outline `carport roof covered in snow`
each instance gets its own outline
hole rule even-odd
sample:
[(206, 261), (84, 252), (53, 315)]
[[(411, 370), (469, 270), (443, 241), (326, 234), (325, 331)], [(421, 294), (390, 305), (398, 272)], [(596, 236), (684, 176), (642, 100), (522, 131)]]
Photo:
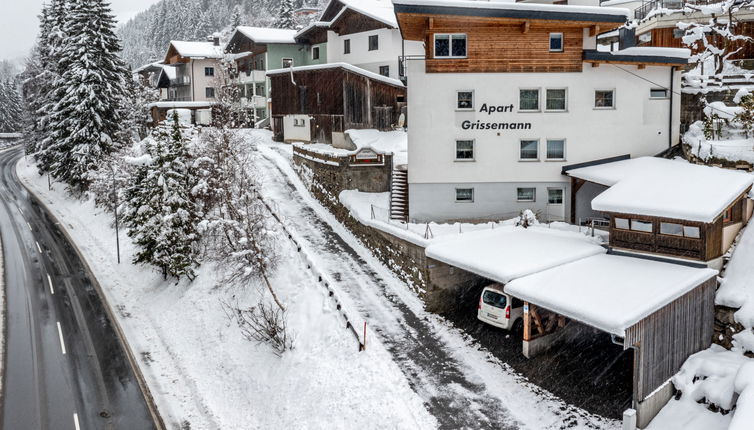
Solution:
[(717, 271), (706, 268), (697, 268), (645, 259), (611, 255), (596, 255), (511, 281), (506, 286), (506, 291), (513, 296), (623, 338), (627, 330), (655, 312), (714, 277)]
[(487, 230), (465, 233), (450, 239), (432, 242), (426, 249), (425, 254), (431, 258), (501, 283), (507, 283), (514, 279), (591, 256), (606, 253), (605, 249), (590, 238), (580, 233), (556, 230), (540, 227), (523, 228), (510, 226), (492, 230)]

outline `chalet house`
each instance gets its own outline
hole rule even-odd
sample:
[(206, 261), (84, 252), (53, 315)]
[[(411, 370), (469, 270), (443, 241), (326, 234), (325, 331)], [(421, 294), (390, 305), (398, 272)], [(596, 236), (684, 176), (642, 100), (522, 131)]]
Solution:
[[(133, 74), (145, 85), (152, 88), (158, 88), (160, 75), (162, 74), (164, 68), (170, 66), (166, 66), (161, 62), (154, 62), (152, 63), (146, 64), (134, 70)], [(159, 88), (160, 94), (160, 100), (167, 100), (167, 88)]]
[(239, 26), (235, 30), (225, 48), (226, 53), (232, 54), (236, 57), (237, 73), (236, 82), (240, 89), (242, 106), (250, 110), (254, 115), (255, 124), (266, 124), (270, 114), (270, 82), (266, 75), (267, 71), (303, 64), (308, 64), (303, 47), (295, 42), (295, 30)]
[[(688, 63), (689, 50), (664, 48), (628, 48), (612, 52), (597, 51), (597, 34), (619, 28), (628, 20), (629, 10), (604, 7), (468, 1), (394, 0), (394, 6), (403, 39), (425, 43), (424, 57), (406, 61), (408, 91), (408, 189), (399, 194), (408, 195), (408, 218), (421, 222), (430, 221), (499, 219), (514, 216), (524, 209), (536, 210), (547, 220), (570, 220), (570, 181), (561, 171), (563, 166), (627, 154), (640, 156), (656, 154), (679, 142), (680, 92), (680, 67)], [(390, 204), (405, 205), (406, 201), (393, 200)]]
[[(575, 206), (580, 206), (579, 200), (585, 199), (597, 215), (609, 218), (610, 248), (630, 253), (649, 254), (670, 258), (704, 263), (714, 268), (722, 267), (722, 255), (727, 252), (739, 232), (752, 216), (752, 202), (750, 198), (753, 176), (744, 172), (691, 164), (686, 162), (652, 157), (641, 157), (570, 169), (566, 172), (572, 179), (572, 198)], [(586, 193), (579, 195), (582, 188)]]
[(346, 148), (345, 131), (351, 129), (373, 129), (388, 131), (398, 124), (402, 109), (405, 105), (406, 90), (401, 80), (385, 77), (345, 63), (330, 63), (322, 65), (305, 66), (268, 72), (271, 83), (273, 99), (272, 125), (275, 140), (290, 142), (315, 142), (331, 144), (336, 147)]
[(218, 38), (205, 42), (171, 41), (164, 60), (157, 81), (157, 86), (162, 93), (161, 101), (150, 105), (153, 119), (155, 123), (164, 120), (169, 109), (188, 109), (192, 111), (192, 122), (199, 124), (209, 124), (211, 120), (211, 107), (215, 100), (215, 93), (219, 76), (219, 62), (223, 55)]
[(318, 142), (343, 147), (345, 130), (371, 128), (388, 131), (397, 125), (405, 104), (406, 92), (404, 85), (398, 78), (399, 57), (403, 54), (418, 54), (424, 51), (420, 42), (404, 42), (400, 35), (392, 4), (385, 0), (332, 0), (317, 21), (299, 31), (295, 36), (306, 54), (303, 62), (288, 72), (276, 71), (267, 72), (272, 81), (273, 129), (277, 140), (283, 141)]

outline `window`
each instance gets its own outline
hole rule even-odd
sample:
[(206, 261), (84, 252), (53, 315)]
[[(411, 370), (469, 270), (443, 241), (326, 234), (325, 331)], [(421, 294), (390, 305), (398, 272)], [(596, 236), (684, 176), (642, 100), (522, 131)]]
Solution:
[(474, 140), (456, 140), (456, 160), (463, 161), (474, 161)]
[(457, 110), (472, 110), (474, 106), (473, 103), (473, 91), (457, 91)]
[(265, 89), (265, 85), (262, 83), (257, 83), (255, 88), (256, 94), (256, 95), (261, 96), (265, 96), (266, 94)]
[(204, 68), (205, 76), (211, 77), (214, 76), (214, 67), (206, 67)]
[(564, 190), (559, 188), (555, 189), (548, 189), (548, 204), (554, 205), (558, 205), (563, 204), (563, 200)]
[(610, 109), (614, 108), (614, 90), (595, 90), (595, 98), (594, 107), (598, 109)]
[(684, 226), (683, 228), (684, 232), (684, 236), (690, 238), (700, 238), (700, 231), (699, 227), (689, 226)]
[(567, 106), (566, 99), (566, 89), (546, 89), (546, 111), (565, 111)]
[(547, 139), (546, 158), (549, 160), (565, 160), (565, 139)]
[(668, 97), (668, 90), (663, 88), (654, 88), (650, 89), (650, 98), (657, 99), (669, 98)]
[(660, 233), (666, 235), (679, 236), (683, 236), (683, 225), (674, 223), (669, 223), (662, 222), (660, 225)]
[(549, 33), (549, 52), (563, 52), (563, 33)]
[(456, 191), (456, 202), (473, 202), (474, 192), (474, 188), (456, 188), (455, 193)]
[(633, 219), (631, 219), (630, 229), (634, 231), (645, 232), (649, 233), (653, 232), (653, 226), (652, 222), (645, 221)]
[(292, 58), (282, 58), (282, 67), (284, 68), (288, 68), (293, 67), (294, 62)]
[(261, 108), (260, 109), (256, 109), (256, 112), (257, 120), (263, 119), (267, 116), (266, 115), (265, 109)]
[(378, 35), (372, 35), (368, 37), (368, 50), (371, 51), (378, 50), (379, 48), (379, 42)]
[(539, 111), (539, 89), (520, 89), (520, 98), (519, 109), (522, 111)]
[(490, 306), (497, 307), (495, 308), (505, 309), (507, 305), (507, 301), (506, 296), (490, 290), (486, 290), (484, 293), (482, 298), (484, 303)]
[(313, 47), (312, 50), (312, 59), (314, 60), (318, 60), (320, 57), (320, 47)]
[(208, 88), (205, 88), (205, 94), (206, 98), (214, 98), (215, 96), (215, 89), (210, 87), (206, 87)]
[(726, 209), (723, 215), (723, 222), (726, 223), (730, 223), (732, 220), (732, 208), (727, 208), (729, 209)]
[(522, 202), (534, 202), (536, 194), (536, 188), (517, 188), (517, 201)]
[(390, 76), (389, 65), (384, 65), (386, 66), (380, 66), (379, 69), (379, 74), (383, 76), (389, 77)]
[(615, 228), (620, 229), (628, 230), (629, 228), (629, 220), (624, 218), (614, 218)]
[(305, 127), (306, 123), (305, 119), (294, 118), (294, 127)]
[(343, 44), (344, 42), (343, 48), (343, 52), (344, 54), (348, 54), (351, 52), (350, 39), (344, 39)]
[(520, 160), (538, 160), (538, 147), (539, 141), (534, 139), (530, 139), (526, 140), (520, 140)]
[(434, 58), (463, 58), (467, 56), (466, 41), (466, 34), (435, 34), (434, 39)]

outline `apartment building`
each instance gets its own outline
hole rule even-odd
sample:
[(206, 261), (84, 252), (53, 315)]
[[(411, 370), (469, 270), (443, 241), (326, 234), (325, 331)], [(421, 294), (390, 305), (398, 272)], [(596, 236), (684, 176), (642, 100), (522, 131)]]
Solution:
[(688, 62), (689, 50), (666, 48), (628, 48), (606, 53), (597, 49), (596, 35), (619, 28), (630, 17), (627, 9), (587, 6), (462, 1), (394, 0), (394, 6), (403, 39), (425, 43), (423, 58), (407, 61), (408, 103), (408, 198), (409, 218), (419, 221), (475, 220), (509, 218), (524, 209), (532, 209), (548, 220), (573, 220), (570, 181), (564, 173), (568, 168), (618, 156), (652, 156), (679, 142), (680, 67)]

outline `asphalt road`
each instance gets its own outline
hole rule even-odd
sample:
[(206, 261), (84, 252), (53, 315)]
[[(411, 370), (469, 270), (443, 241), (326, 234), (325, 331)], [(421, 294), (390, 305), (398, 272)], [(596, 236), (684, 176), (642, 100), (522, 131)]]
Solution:
[(0, 232), (5, 260), (5, 287), (7, 311), (5, 340), (6, 356), (3, 369), (2, 428), (7, 430), (60, 429), (154, 429), (155, 425), (127, 357), (87, 272), (74, 250), (46, 211), (20, 184), (15, 171), (16, 162), (22, 157), (21, 148), (0, 152)]

